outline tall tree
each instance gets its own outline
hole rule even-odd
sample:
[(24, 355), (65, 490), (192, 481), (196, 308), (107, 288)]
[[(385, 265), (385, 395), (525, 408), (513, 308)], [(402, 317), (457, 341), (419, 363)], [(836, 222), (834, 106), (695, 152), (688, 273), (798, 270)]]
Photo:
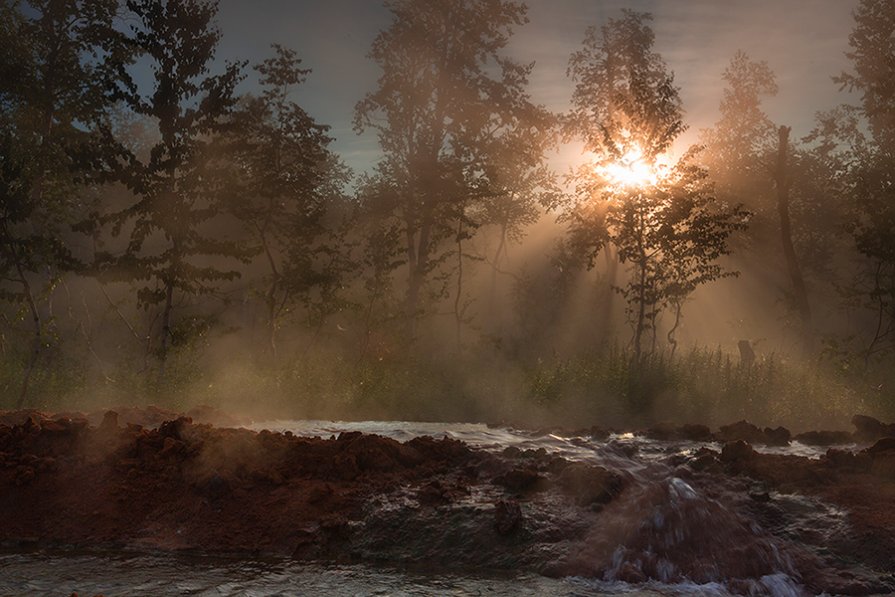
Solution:
[(708, 169), (720, 192), (747, 204), (757, 217), (763, 217), (771, 202), (770, 195), (771, 182), (764, 160), (777, 149), (777, 128), (764, 110), (763, 101), (765, 97), (774, 97), (778, 92), (777, 78), (767, 62), (753, 60), (743, 51), (739, 49), (721, 75), (725, 86), (719, 108), (720, 116), (714, 127), (701, 131), (700, 140), (706, 149), (700, 156), (702, 162)]
[(812, 200), (798, 190), (803, 181), (797, 179), (802, 153), (794, 145), (790, 137), (791, 127), (775, 125), (763, 110), (762, 101), (764, 97), (774, 96), (778, 90), (775, 75), (765, 61), (753, 61), (745, 52), (737, 51), (722, 76), (726, 86), (720, 106), (721, 115), (714, 128), (702, 132), (702, 139), (706, 146), (704, 161), (722, 193), (745, 203), (754, 212), (751, 227), (752, 251), (761, 251), (768, 247), (779, 247), (762, 258), (763, 262), (781, 255), (788, 282), (785, 286), (786, 302), (797, 315), (799, 323), (799, 333), (806, 349), (810, 349), (813, 328), (808, 290), (796, 241), (804, 223), (793, 221), (794, 200)]
[(341, 206), (334, 204), (341, 195), (341, 187), (347, 181), (348, 173), (328, 147), (332, 139), (327, 134), (329, 127), (318, 123), (299, 105), (289, 98), (295, 87), (304, 82), (310, 70), (301, 68), (301, 63), (294, 51), (275, 44), (274, 55), (254, 67), (260, 76), (261, 94), (245, 98), (235, 116), (236, 125), (232, 131), (235, 167), (232, 172), (228, 204), (230, 210), (244, 225), (268, 269), (264, 281), (263, 298), (266, 310), (267, 344), (272, 355), (277, 355), (277, 329), (282, 315), (294, 307), (295, 302), (314, 288), (335, 286), (340, 268), (333, 266), (332, 257), (338, 254), (327, 240), (333, 240), (324, 227), (324, 218)]
[(126, 55), (121, 38), (113, 26), (119, 5), (115, 0), (79, 1), (32, 0), (26, 3), (5, 3), (0, 10), (0, 125), (0, 266), (0, 297), (24, 306), (32, 322), (33, 340), (22, 383), (20, 405), (25, 398), (43, 346), (47, 343), (44, 304), (63, 272), (76, 264), (63, 239), (66, 228), (82, 216), (89, 198), (84, 183), (91, 178), (100, 147), (98, 131), (102, 126), (111, 102), (109, 75)]
[(160, 379), (162, 378), (175, 324), (175, 295), (191, 296), (211, 292), (218, 283), (238, 277), (236, 270), (218, 267), (209, 257), (247, 258), (247, 251), (237, 242), (209, 234), (206, 226), (219, 215), (220, 175), (211, 167), (210, 140), (229, 122), (235, 103), (234, 88), (242, 77), (242, 65), (229, 63), (218, 76), (209, 73), (221, 35), (214, 23), (218, 3), (210, 0), (128, 0), (126, 4), (131, 24), (131, 41), (140, 61), (148, 62), (153, 78), (150, 90), (145, 94), (130, 72), (122, 71), (120, 93), (129, 110), (158, 124), (159, 141), (151, 147), (147, 161), (131, 154), (118, 175), (136, 199), (124, 208), (106, 216), (116, 236), (126, 230), (129, 239), (124, 253), (114, 258), (106, 254), (106, 266), (110, 272), (141, 284), (136, 295), (140, 306), (160, 308), (160, 329), (155, 333)]
[(471, 220), (471, 206), (477, 199), (495, 194), (483, 170), (487, 150), (496, 138), (518, 127), (531, 107), (525, 88), (532, 65), (520, 65), (501, 55), (513, 28), (526, 22), (524, 5), (513, 0), (389, 0), (386, 5), (394, 15), (393, 23), (375, 39), (369, 56), (383, 69), (376, 89), (357, 104), (355, 124), (359, 133), (368, 127), (376, 129), (384, 157), (377, 167), (377, 176), (387, 181), (391, 194), (389, 212), (402, 223), (408, 271), (405, 311), (411, 337), (421, 306), (422, 295), (435, 268), (449, 255), (441, 247), (448, 238), (456, 240), (480, 223)]
[(850, 227), (856, 248), (864, 258), (857, 269), (854, 287), (874, 313), (870, 338), (863, 350), (865, 361), (881, 353), (888, 353), (895, 349), (895, 3), (891, 0), (861, 0), (854, 12), (855, 26), (850, 38), (851, 51), (847, 54), (853, 65), (852, 71), (841, 74), (836, 80), (844, 87), (859, 94), (861, 103), (850, 111), (858, 114), (859, 123), (865, 123), (870, 135), (860, 135), (860, 126), (851, 126), (852, 132), (845, 135), (852, 140), (855, 159), (850, 174), (850, 193), (855, 197)]
[(576, 84), (567, 126), (569, 136), (580, 138), (593, 159), (576, 172), (577, 198), (563, 214), (572, 227), (573, 239), (585, 239), (593, 257), (608, 246), (614, 247), (619, 261), (630, 265), (629, 281), (618, 289), (626, 299), (628, 316), (633, 329), (632, 346), (637, 360), (644, 353), (644, 336), (651, 331), (655, 342), (658, 316), (671, 301), (676, 305), (676, 319), (669, 341), (678, 325), (683, 301), (697, 286), (724, 275), (716, 259), (727, 252), (727, 238), (741, 224), (742, 212), (717, 202), (702, 170), (692, 164), (692, 151), (676, 164), (668, 165), (666, 155), (675, 139), (685, 130), (679, 92), (661, 56), (653, 50), (654, 35), (649, 25), (651, 15), (624, 10), (620, 19), (611, 19), (601, 29), (588, 28), (582, 48), (571, 56), (568, 73)]

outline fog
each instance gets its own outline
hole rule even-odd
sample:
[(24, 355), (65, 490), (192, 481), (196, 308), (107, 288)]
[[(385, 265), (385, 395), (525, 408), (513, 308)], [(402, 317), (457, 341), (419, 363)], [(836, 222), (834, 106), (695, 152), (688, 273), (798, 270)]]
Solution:
[(3, 9), (2, 150), (0, 296), (0, 407), (64, 410), (152, 404), (183, 410), (202, 403), (251, 418), (469, 420), (526, 426), (637, 425), (666, 420), (721, 424), (744, 418), (761, 425), (845, 428), (855, 412), (892, 418), (893, 299), (892, 184), (895, 96), (875, 84), (879, 71), (892, 70), (891, 48), (874, 47), (875, 28), (892, 28), (873, 11), (895, 12), (890, 0), (803, 2), (531, 2), (468, 0), (365, 2), (190, 2), (147, 2), (145, 9), (75, 2), (61, 9), (33, 3)]

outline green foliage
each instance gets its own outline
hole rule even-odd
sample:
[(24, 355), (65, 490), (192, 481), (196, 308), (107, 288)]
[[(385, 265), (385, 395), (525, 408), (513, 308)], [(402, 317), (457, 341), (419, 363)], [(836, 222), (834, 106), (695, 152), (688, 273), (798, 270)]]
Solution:
[(877, 381), (871, 386), (862, 377), (835, 375), (827, 363), (797, 364), (772, 354), (747, 367), (718, 349), (695, 348), (678, 356), (659, 352), (638, 358), (631, 352), (615, 349), (582, 357), (539, 364), (528, 373), (528, 398), (545, 409), (547, 419), (557, 424), (567, 425), (585, 421), (611, 426), (647, 425), (659, 421), (683, 423), (697, 421), (714, 426), (745, 419), (759, 425), (787, 425), (795, 429), (816, 429), (843, 425), (855, 412), (868, 412), (884, 418), (895, 416), (895, 404), (883, 398), (891, 376), (885, 368), (877, 368), (868, 377)]
[[(716, 261), (728, 252), (727, 241), (732, 232), (745, 227), (745, 212), (738, 207), (731, 208), (717, 201), (705, 170), (693, 164), (694, 148), (671, 168), (663, 168), (658, 158), (685, 129), (679, 92), (661, 56), (652, 50), (654, 37), (647, 14), (624, 10), (622, 19), (610, 19), (597, 36), (595, 27), (587, 30), (583, 49), (572, 55), (568, 72), (576, 84), (572, 99), (573, 107), (567, 126), (568, 133), (584, 140), (586, 150), (595, 153), (595, 163), (582, 166), (575, 176), (579, 202), (567, 206), (563, 218), (569, 222), (578, 245), (590, 251), (590, 264), (597, 252), (614, 248), (619, 262), (630, 265), (630, 276), (626, 284), (617, 288), (627, 302), (626, 312), (633, 329), (633, 349), (638, 358), (644, 353), (644, 336), (651, 331), (655, 350), (657, 316), (670, 305), (674, 308), (676, 318), (667, 340), (675, 347), (674, 332), (679, 323), (684, 302), (698, 286), (729, 275)], [(620, 168), (637, 176), (632, 180), (612, 174)]]
[(223, 130), (236, 102), (234, 90), (242, 77), (242, 65), (228, 64), (221, 75), (208, 74), (221, 34), (212, 23), (217, 11), (216, 3), (200, 0), (161, 2), (157, 0), (127, 0), (126, 5), (133, 21), (130, 41), (138, 59), (148, 61), (153, 77), (151, 93), (142, 93), (131, 72), (120, 69), (117, 93), (133, 113), (156, 123), (160, 139), (150, 148), (145, 161), (122, 146), (127, 159), (116, 168), (115, 179), (129, 188), (135, 199), (123, 208), (102, 216), (102, 222), (111, 224), (113, 237), (128, 230), (128, 245), (123, 255), (100, 253), (98, 266), (109, 279), (139, 281), (136, 299), (142, 308), (159, 307), (162, 311), (158, 350), (162, 374), (175, 323), (172, 319), (176, 294), (188, 297), (212, 292), (220, 283), (237, 279), (238, 271), (220, 267), (208, 258), (216, 256), (246, 260), (249, 254), (238, 242), (206, 232), (207, 224), (220, 214), (220, 174), (209, 159), (212, 146), (208, 137)]
[[(375, 182), (367, 185), (370, 208), (384, 218), (399, 221), (405, 239), (408, 274), (405, 313), (411, 332), (428, 293), (436, 300), (446, 294), (446, 273), (429, 289), (427, 284), (456, 246), (457, 276), (462, 276), (462, 240), (468, 240), (481, 225), (495, 223), (510, 232), (529, 216), (532, 200), (552, 185), (541, 165), (552, 119), (547, 111), (532, 104), (525, 88), (533, 65), (519, 64), (502, 55), (513, 29), (526, 21), (524, 4), (511, 0), (454, 0), (431, 2), (424, 0), (394, 0), (386, 4), (395, 17), (391, 25), (376, 37), (369, 56), (383, 69), (376, 88), (356, 106), (355, 127), (359, 132), (372, 127), (377, 133), (383, 157), (376, 168)], [(460, 278), (455, 299), (458, 305), (463, 282)]]

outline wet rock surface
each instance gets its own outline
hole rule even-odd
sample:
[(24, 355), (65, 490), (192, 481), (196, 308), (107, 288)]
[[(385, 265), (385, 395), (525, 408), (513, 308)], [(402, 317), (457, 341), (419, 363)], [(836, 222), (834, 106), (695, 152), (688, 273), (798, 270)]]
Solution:
[[(157, 409), (141, 416), (113, 411), (87, 416), (67, 412), (53, 417), (34, 411), (0, 414), (0, 439), (0, 542), (9, 547), (27, 545), (131, 548), (151, 550), (283, 555), (300, 560), (432, 567), (442, 569), (526, 570), (552, 576), (587, 576), (612, 581), (721, 583), (732, 593), (765, 594), (771, 581), (798, 593), (871, 594), (895, 590), (895, 437), (875, 437), (890, 426), (857, 418), (855, 436), (875, 438), (872, 444), (855, 452), (832, 447), (820, 459), (757, 452), (754, 445), (780, 445), (791, 440), (789, 431), (737, 423), (714, 435), (707, 427), (659, 425), (643, 434), (660, 442), (658, 456), (642, 456), (637, 445), (588, 429), (566, 440), (554, 429), (549, 443), (526, 442), (485, 451), (450, 438), (415, 437), (404, 442), (351, 430), (326, 438), (213, 426), (176, 415), (156, 422)], [(555, 445), (569, 446), (566, 453), (551, 449)]]

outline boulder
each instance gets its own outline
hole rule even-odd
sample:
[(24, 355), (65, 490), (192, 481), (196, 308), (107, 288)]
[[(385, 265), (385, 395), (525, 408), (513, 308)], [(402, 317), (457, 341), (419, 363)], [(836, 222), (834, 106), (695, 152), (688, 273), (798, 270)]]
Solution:
[(752, 459), (756, 456), (756, 452), (749, 443), (741, 440), (725, 443), (722, 449), (720, 460), (726, 463), (736, 463)]
[(739, 441), (746, 442), (750, 444), (759, 443), (766, 443), (766, 438), (764, 433), (756, 426), (742, 419), (741, 421), (728, 425), (720, 427), (720, 432), (716, 435), (717, 439), (723, 442), (735, 442)]
[(558, 484), (566, 494), (576, 498), (579, 504), (585, 505), (609, 503), (621, 491), (623, 484), (620, 476), (602, 467), (578, 462), (569, 465), (559, 474)]
[(886, 424), (872, 417), (864, 415), (855, 415), (852, 419), (852, 423), (856, 429), (854, 436), (857, 441), (864, 442), (872, 442), (884, 437), (895, 437), (895, 423), (891, 424)]
[(527, 468), (514, 468), (492, 479), (494, 483), (503, 487), (512, 492), (521, 492), (538, 489), (542, 486), (545, 479), (534, 470)]
[(503, 535), (509, 534), (516, 530), (520, 525), (522, 521), (522, 513), (520, 504), (515, 500), (499, 500), (495, 503), (494, 520), (494, 527), (498, 534)]
[(852, 434), (844, 431), (809, 431), (795, 436), (795, 440), (807, 445), (818, 446), (828, 446), (838, 444), (846, 444), (854, 442)]
[(763, 432), (765, 436), (765, 444), (772, 446), (785, 446), (789, 445), (792, 436), (790, 431), (784, 427), (779, 426), (776, 428), (772, 429), (768, 427), (764, 428)]

